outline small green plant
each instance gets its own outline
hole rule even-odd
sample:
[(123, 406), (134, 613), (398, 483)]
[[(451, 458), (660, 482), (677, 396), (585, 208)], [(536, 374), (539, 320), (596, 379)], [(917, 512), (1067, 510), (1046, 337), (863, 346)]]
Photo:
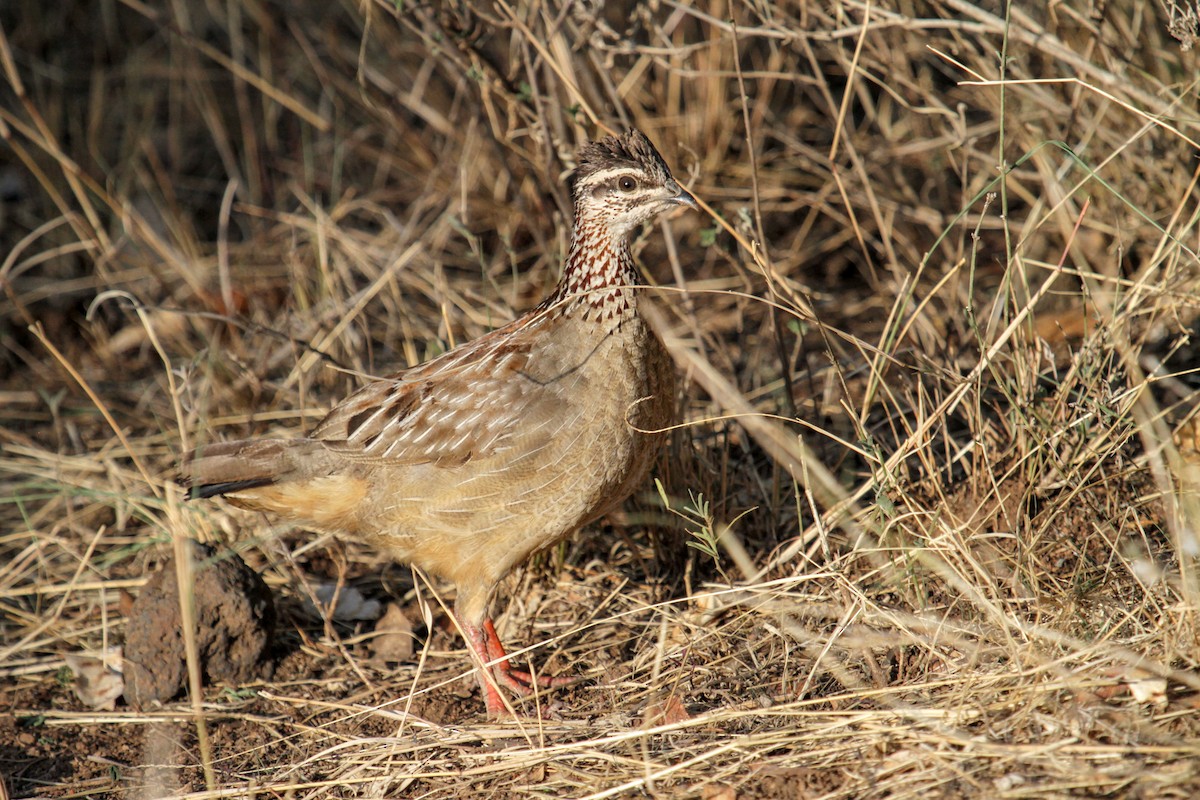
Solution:
[(723, 535), (739, 520), (754, 509), (747, 509), (727, 524), (718, 526), (711, 512), (711, 506), (702, 493), (694, 493), (688, 490), (688, 501), (680, 505), (673, 504), (660, 480), (655, 478), (655, 486), (664, 508), (688, 524), (687, 532), (692, 539), (686, 542), (687, 546), (711, 558), (719, 573), (728, 581), (728, 577), (722, 567), (719, 547)]
[(680, 508), (674, 507), (660, 480), (656, 478), (654, 484), (665, 509), (686, 522), (691, 526), (699, 526), (695, 529), (689, 528), (687, 532), (692, 538), (686, 545), (714, 559), (715, 564), (720, 570), (719, 537), (713, 526), (710, 503), (705, 499), (702, 493), (698, 494), (688, 491), (689, 501)]
[(221, 694), (223, 697), (232, 701), (238, 701), (251, 700), (258, 697), (258, 690), (251, 688), (246, 688), (236, 689), (229, 687), (225, 687)]
[(55, 682), (61, 687), (66, 688), (71, 686), (74, 676), (72, 671), (69, 666), (64, 665), (57, 670), (55, 674)]

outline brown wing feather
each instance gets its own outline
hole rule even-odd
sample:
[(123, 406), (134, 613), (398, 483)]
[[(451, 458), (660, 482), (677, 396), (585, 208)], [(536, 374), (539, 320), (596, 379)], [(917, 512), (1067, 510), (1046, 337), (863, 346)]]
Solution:
[(516, 329), (540, 324), (544, 316), (529, 315), (427, 362), (386, 379), (370, 382), (329, 412), (310, 435), (334, 452), (358, 460), (397, 465), (427, 463), (451, 466), (493, 453), (502, 445), (508, 433), (521, 424), (528, 385), (519, 379), (529, 368), (532, 344), (537, 337), (511, 335)]

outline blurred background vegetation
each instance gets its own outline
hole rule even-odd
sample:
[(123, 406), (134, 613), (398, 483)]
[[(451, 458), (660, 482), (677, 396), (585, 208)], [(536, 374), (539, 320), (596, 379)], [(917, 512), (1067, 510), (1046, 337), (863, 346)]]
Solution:
[[(504, 323), (536, 303), (554, 283), (570, 236), (565, 177), (579, 143), (633, 126), (645, 131), (708, 211), (675, 216), (635, 245), (683, 379), (679, 402), (685, 421), (658, 469), (663, 495), (648, 486), (622, 516), (538, 559), (507, 586), (505, 625), (539, 647), (528, 658), (583, 677), (537, 734), (446, 733), (474, 714), (435, 613), (422, 660), (387, 670), (366, 664), (370, 628), (291, 615), (292, 654), (274, 683), (207, 699), (211, 745), (197, 751), (195, 723), (183, 727), (178, 790), (261, 788), (291, 793), (457, 796), (469, 785), (502, 796), (902, 797), (1033, 796), (1193, 797), (1197, 790), (1197, 680), (1196, 335), (1200, 120), (1196, 5), (1166, 0), (796, 2), (278, 2), (239, 0), (8, 2), (0, 7), (0, 669), (0, 767), (16, 796), (131, 791), (145, 759), (139, 714), (86, 711), (57, 675), (66, 651), (94, 651), (122, 638), (121, 591), (136, 590), (182, 534), (240, 551), (297, 609), (309, 574), (335, 578), (413, 606), (412, 579), (365, 549), (316, 540), (228, 507), (180, 505), (169, 478), (179, 452), (199, 441), (302, 430), (367, 375), (408, 366)], [(417, 719), (366, 710), (415, 696)]]

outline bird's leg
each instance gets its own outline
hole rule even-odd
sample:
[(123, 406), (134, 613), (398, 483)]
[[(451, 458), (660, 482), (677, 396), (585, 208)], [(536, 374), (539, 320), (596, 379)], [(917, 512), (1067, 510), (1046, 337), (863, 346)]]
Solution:
[[(460, 616), (459, 621), (469, 645), (476, 655), (480, 665), (477, 669), (477, 678), (485, 699), (487, 714), (490, 718), (506, 717), (509, 712), (499, 693), (493, 672), (485, 666), (491, 660), (487, 636), (483, 627), (465, 623)], [(489, 619), (485, 624), (495, 636)]]
[[(496, 718), (509, 716), (508, 709), (499, 693), (498, 686), (503, 685), (521, 697), (531, 695), (536, 680), (529, 672), (513, 668), (490, 617), (485, 618), (481, 625), (468, 622), (466, 614), (455, 613), (468, 644), (479, 661), (480, 666), (477, 670), (477, 679), (484, 695), (488, 717)], [(536, 684), (539, 688), (550, 688), (570, 684), (573, 680), (568, 677), (537, 676)]]
[[(494, 662), (493, 670), (497, 680), (521, 696), (532, 694), (535, 678), (530, 672), (513, 668), (509, 658), (495, 630), (491, 617), (485, 619), (483, 626), (486, 651), (485, 662)], [(537, 687), (551, 688), (570, 684), (574, 679), (567, 677), (552, 677), (540, 675), (536, 678)]]

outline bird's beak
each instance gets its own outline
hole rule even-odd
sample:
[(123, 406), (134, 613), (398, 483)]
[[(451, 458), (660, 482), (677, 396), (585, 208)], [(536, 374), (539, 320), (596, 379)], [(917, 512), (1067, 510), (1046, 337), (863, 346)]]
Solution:
[(680, 187), (677, 194), (670, 198), (671, 202), (686, 206), (694, 210), (698, 209), (698, 205), (693, 195), (689, 193), (686, 189)]

